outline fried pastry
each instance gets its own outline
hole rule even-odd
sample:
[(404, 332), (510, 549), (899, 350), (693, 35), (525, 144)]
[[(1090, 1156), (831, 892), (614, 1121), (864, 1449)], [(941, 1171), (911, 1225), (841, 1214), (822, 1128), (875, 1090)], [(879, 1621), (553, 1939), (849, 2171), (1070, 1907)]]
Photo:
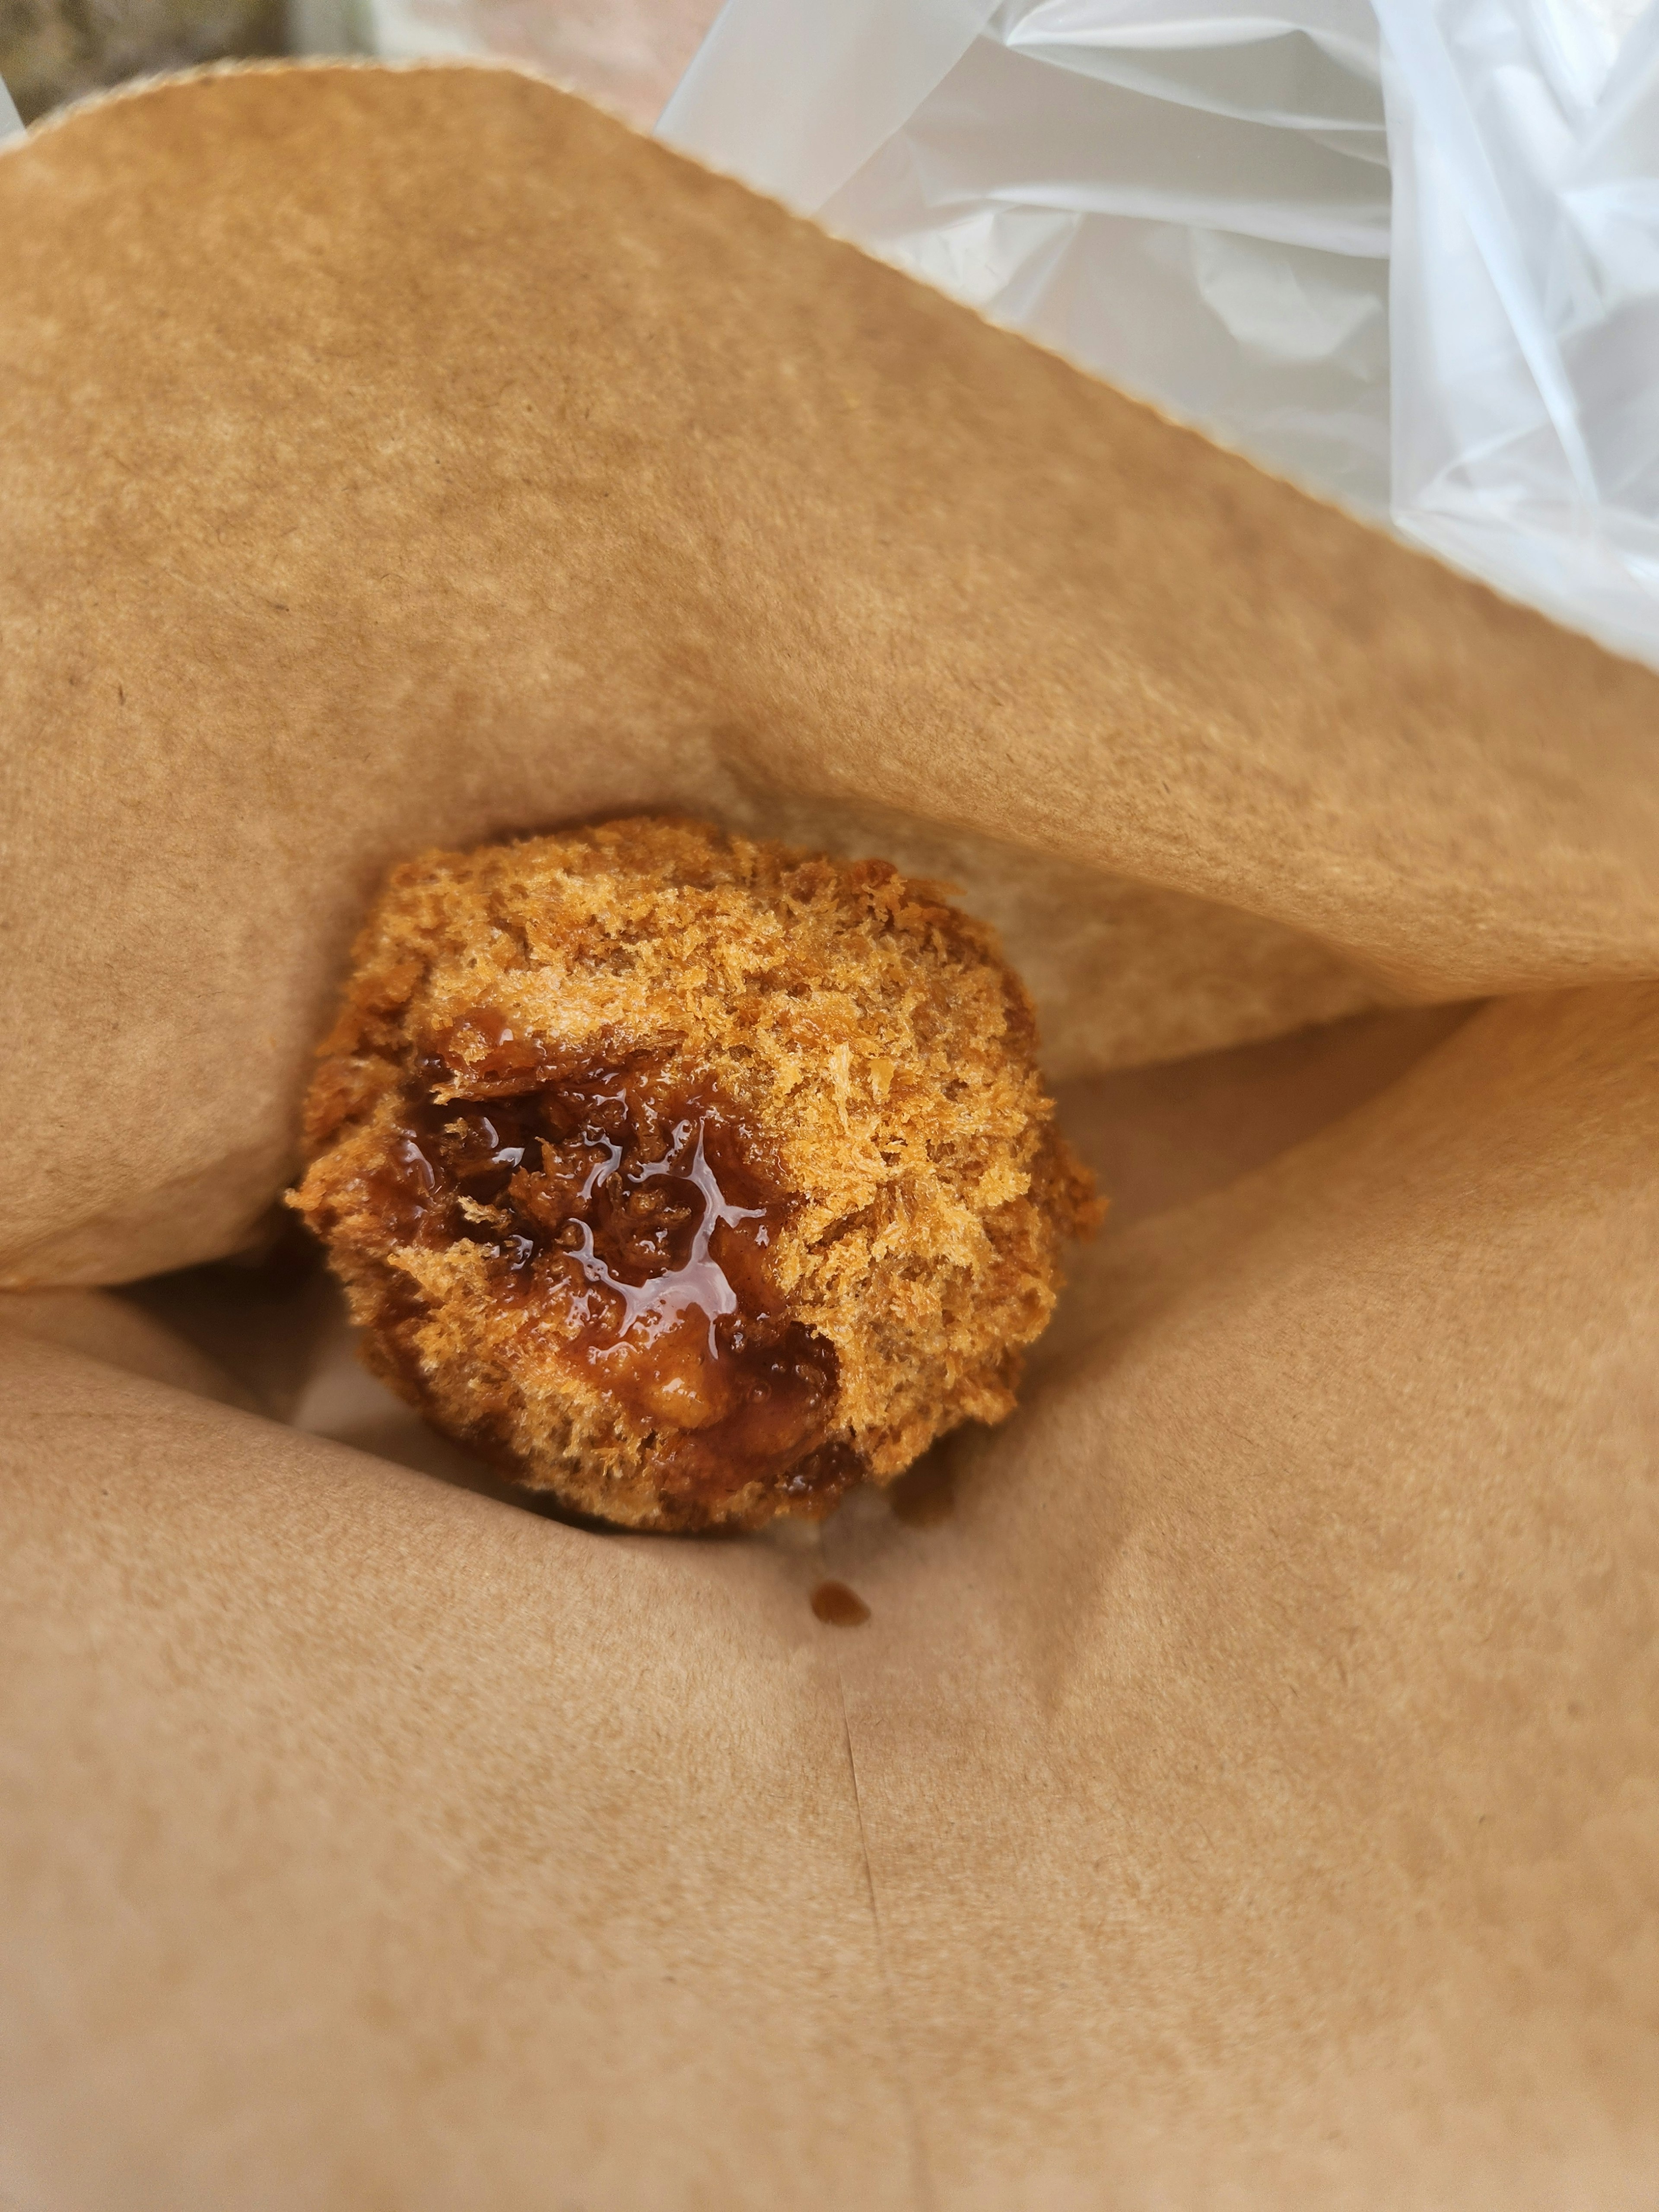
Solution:
[(410, 862), (395, 871), (361, 935), (346, 994), (306, 1104), (309, 1170), (291, 1200), (323, 1239), (347, 1291), (368, 1364), (441, 1429), (526, 1485), (605, 1522), (655, 1529), (760, 1525), (778, 1512), (823, 1514), (853, 1480), (889, 1480), (963, 1420), (1000, 1421), (1012, 1407), (1023, 1350), (1044, 1328), (1056, 1297), (1059, 1246), (1098, 1218), (1091, 1182), (1059, 1135), (1035, 1061), (1032, 1007), (988, 929), (883, 860), (846, 861), (754, 842), (691, 822), (646, 817)]

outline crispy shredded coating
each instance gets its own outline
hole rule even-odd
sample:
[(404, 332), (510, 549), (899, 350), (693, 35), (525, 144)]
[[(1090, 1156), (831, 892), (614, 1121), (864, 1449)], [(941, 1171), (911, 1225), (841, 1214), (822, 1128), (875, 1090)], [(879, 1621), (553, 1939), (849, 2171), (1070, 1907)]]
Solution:
[[(839, 861), (672, 819), (641, 817), (461, 854), (430, 852), (396, 869), (361, 934), (343, 1004), (306, 1103), (310, 1169), (292, 1201), (326, 1242), (374, 1367), (439, 1426), (577, 1510), (634, 1527), (757, 1526), (779, 1510), (820, 1512), (856, 1477), (888, 1481), (961, 1421), (1000, 1422), (1012, 1408), (1022, 1356), (1053, 1310), (1061, 1240), (1092, 1229), (1103, 1208), (1062, 1138), (1034, 1062), (1034, 1013), (989, 929), (883, 860)], [(684, 1273), (700, 1257), (725, 1275)]]

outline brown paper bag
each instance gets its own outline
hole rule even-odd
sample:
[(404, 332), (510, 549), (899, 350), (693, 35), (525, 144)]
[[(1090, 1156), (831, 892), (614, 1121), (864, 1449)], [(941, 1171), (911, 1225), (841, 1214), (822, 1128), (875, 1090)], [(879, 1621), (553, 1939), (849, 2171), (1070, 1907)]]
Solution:
[[(536, 81), (500, 70), (324, 68), (215, 74), (74, 112), (0, 157), (0, 723), (5, 750), (4, 1460), (3, 2202), (21, 2212), (95, 2208), (1075, 2207), (1650, 2205), (1659, 2185), (1659, 681), (1410, 554)], [(296, 1104), (354, 926), (385, 867), (412, 849), (662, 805), (951, 874), (1033, 981), (1066, 1113), (1125, 1200), (1078, 1277), (1014, 1420), (940, 1455), (898, 1516), (874, 1494), (792, 1541), (678, 1541), (585, 1534), (253, 1411), (155, 1316), (218, 1308), (222, 1352), (285, 1324), (210, 1270), (133, 1302), (96, 1290), (237, 1251), (294, 1168)], [(822, 1626), (806, 1598), (826, 1573), (858, 1589), (868, 1624)]]

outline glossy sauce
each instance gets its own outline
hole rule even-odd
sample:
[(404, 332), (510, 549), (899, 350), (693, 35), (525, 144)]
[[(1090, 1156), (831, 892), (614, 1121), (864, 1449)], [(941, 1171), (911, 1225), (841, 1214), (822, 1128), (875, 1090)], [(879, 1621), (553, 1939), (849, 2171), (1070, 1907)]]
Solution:
[[(493, 1292), (520, 1313), (527, 1333), (551, 1330), (560, 1356), (655, 1432), (653, 1480), (677, 1498), (713, 1504), (758, 1479), (796, 1500), (828, 1504), (861, 1473), (856, 1456), (827, 1433), (837, 1385), (837, 1358), (829, 1341), (790, 1316), (772, 1280), (768, 1255), (791, 1201), (760, 1167), (754, 1132), (712, 1088), (669, 1084), (646, 1054), (554, 1067), (489, 1012), (467, 1018), (442, 1057), (412, 1075), (392, 1163), (375, 1178), (377, 1209), (397, 1241), (440, 1244), (464, 1237), (485, 1251)], [(411, 1335), (418, 1314), (387, 1314), (392, 1334)], [(410, 1360), (392, 1353), (410, 1382)], [(440, 1100), (440, 1088), (467, 1094)]]
[(823, 1624), (842, 1627), (862, 1626), (871, 1619), (871, 1607), (849, 1587), (838, 1580), (827, 1580), (817, 1584), (811, 1593), (810, 1601), (813, 1614)]

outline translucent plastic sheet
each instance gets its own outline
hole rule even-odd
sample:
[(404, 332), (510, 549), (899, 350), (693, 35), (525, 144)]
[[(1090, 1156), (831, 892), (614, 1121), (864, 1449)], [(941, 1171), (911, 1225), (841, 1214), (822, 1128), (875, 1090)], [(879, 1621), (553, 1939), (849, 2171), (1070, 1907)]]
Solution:
[(1151, 0), (862, 0), (825, 10), (803, 0), (730, 0), (660, 120), (663, 136), (1280, 470), (1368, 514), (1625, 650), (1659, 661), (1659, 7), (1617, 0), (1294, 0), (1273, 10)]
[(1620, 647), (1659, 661), (1659, 6), (1604, 0), (1597, 9), (1570, 0), (1379, 0), (1395, 174), (1393, 499), (1401, 526), (1453, 559)]
[(396, 59), (435, 57), (492, 58), (529, 64), (619, 112), (638, 127), (648, 130), (717, 11), (718, 0), (289, 0), (289, 44), (299, 53), (358, 53)]
[[(942, 9), (929, 11), (930, 38), (880, 60), (891, 28), (838, 10), (836, 49), (822, 55), (771, 0), (732, 0), (663, 118), (664, 135), (817, 215), (833, 228), (1287, 471), (1375, 514), (1387, 507), (1389, 174), (1375, 26), (1365, 0), (1314, 0), (1301, 18), (1185, 10), (1152, 0), (1016, 0), (997, 9), (958, 4), (947, 42)], [(872, 143), (859, 85), (878, 76), (901, 122)]]

